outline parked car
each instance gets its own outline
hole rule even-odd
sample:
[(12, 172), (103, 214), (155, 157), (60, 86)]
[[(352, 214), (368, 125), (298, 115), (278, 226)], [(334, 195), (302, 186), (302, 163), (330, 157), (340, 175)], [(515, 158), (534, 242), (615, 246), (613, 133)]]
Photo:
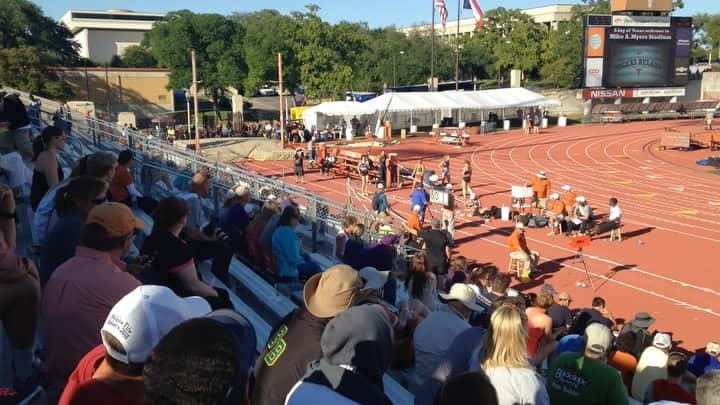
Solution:
[(277, 96), (278, 94), (278, 89), (274, 87), (266, 86), (264, 86), (258, 90), (258, 94), (261, 96)]

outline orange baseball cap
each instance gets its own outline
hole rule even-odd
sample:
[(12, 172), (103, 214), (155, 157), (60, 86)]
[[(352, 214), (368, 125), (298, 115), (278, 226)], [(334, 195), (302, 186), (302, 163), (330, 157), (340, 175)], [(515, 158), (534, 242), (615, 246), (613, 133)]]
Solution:
[(86, 224), (95, 223), (101, 225), (108, 233), (110, 238), (114, 238), (130, 234), (136, 229), (144, 230), (147, 226), (145, 222), (134, 216), (130, 208), (126, 205), (122, 203), (112, 202), (108, 202), (98, 205), (91, 209), (86, 220)]

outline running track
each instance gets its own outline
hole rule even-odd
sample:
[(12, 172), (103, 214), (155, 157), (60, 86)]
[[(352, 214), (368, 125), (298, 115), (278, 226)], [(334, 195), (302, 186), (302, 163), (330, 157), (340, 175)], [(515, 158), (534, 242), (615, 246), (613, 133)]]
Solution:
[[(596, 214), (606, 214), (608, 197), (617, 197), (623, 210), (623, 243), (607, 242), (606, 235), (595, 239), (590, 247), (585, 249), (585, 262), (599, 294), (607, 300), (609, 310), (619, 321), (632, 319), (636, 312), (647, 311), (657, 319), (653, 327), (662, 331), (672, 332), (676, 344), (690, 351), (703, 347), (710, 339), (720, 339), (720, 195), (720, 176), (712, 175), (692, 162), (712, 154), (706, 150), (688, 152), (656, 151), (660, 133), (665, 126), (674, 126), (683, 131), (700, 131), (699, 123), (689, 121), (661, 121), (547, 129), (540, 135), (523, 136), (519, 131), (474, 137), (472, 145), (462, 149), (449, 145), (439, 145), (428, 138), (413, 138), (385, 148), (389, 152), (397, 152), (403, 166), (412, 167), (416, 158), (424, 157), (426, 168), (436, 169), (443, 155), (450, 154), (452, 163), (452, 179), (456, 186), (457, 201), (461, 201), (458, 183), (463, 160), (470, 159), (473, 169), (472, 189), (482, 197), (483, 205), (508, 205), (511, 186), (529, 181), (538, 170), (545, 170), (555, 192), (564, 184), (570, 184), (578, 195), (585, 195)], [(547, 236), (547, 229), (527, 229), (529, 247), (541, 253), (541, 277), (529, 283), (513, 285), (521, 291), (536, 291), (542, 283), (551, 283), (559, 291), (568, 291), (573, 297), (573, 308), (588, 307), (594, 294), (587, 281), (583, 265), (574, 260), (575, 253), (564, 236)], [(456, 218), (457, 253), (484, 263), (494, 263), (504, 272), (508, 261), (506, 242), (513, 223), (496, 220), (484, 225), (478, 218)], [(307, 170), (306, 187), (326, 197), (345, 202), (347, 197), (345, 179), (322, 176), (319, 171)], [(280, 176), (283, 172), (292, 173), (292, 161), (246, 162), (244, 166), (265, 175)], [(405, 188), (388, 192), (391, 207), (404, 218), (409, 209), (409, 183)], [(355, 195), (354, 204), (370, 208), (370, 199)], [(587, 288), (576, 286), (578, 280), (588, 284)], [(285, 179), (294, 183), (294, 175)]]

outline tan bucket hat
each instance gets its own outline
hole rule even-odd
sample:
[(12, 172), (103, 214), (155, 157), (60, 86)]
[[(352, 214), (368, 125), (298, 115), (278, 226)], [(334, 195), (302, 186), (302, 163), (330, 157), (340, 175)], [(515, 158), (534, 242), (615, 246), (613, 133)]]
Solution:
[(359, 295), (360, 291), (363, 287), (363, 283), (358, 271), (347, 265), (335, 265), (322, 272), (311, 277), (305, 284), (303, 295), (305, 306), (311, 314), (319, 318), (331, 318), (351, 306)]

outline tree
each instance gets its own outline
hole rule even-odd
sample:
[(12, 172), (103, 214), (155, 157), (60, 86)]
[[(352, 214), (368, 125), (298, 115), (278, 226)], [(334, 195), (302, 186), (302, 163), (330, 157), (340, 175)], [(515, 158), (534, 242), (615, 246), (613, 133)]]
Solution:
[(720, 14), (713, 14), (701, 13), (693, 16), (694, 38), (693, 55), (698, 59), (702, 59), (707, 58), (709, 51), (714, 50), (713, 54), (717, 55), (720, 45)]
[(542, 66), (540, 70), (540, 77), (547, 83), (560, 87), (576, 87), (580, 85), (582, 65), (582, 57), (584, 20), (588, 14), (608, 14), (610, 10), (609, 2), (604, 0), (586, 2), (586, 4), (573, 6), (570, 20), (559, 23), (558, 29), (550, 32), (548, 38), (543, 47), (542, 58)]
[(317, 14), (319, 7), (315, 5), (308, 5), (306, 13), (293, 12), (292, 15), (297, 25), (293, 47), (296, 62), (299, 66), (299, 78), (306, 90), (307, 96), (311, 98), (330, 97), (337, 97), (351, 87), (353, 72), (353, 64), (359, 62), (357, 58), (368, 45), (366, 36), (356, 30), (367, 32), (367, 27), (359, 28), (357, 24), (343, 22), (335, 26), (321, 20)]
[(0, 26), (0, 44), (2, 48), (32, 47), (46, 51), (53, 57), (49, 62), (56, 64), (72, 65), (79, 59), (77, 51), (79, 45), (73, 41), (71, 32), (64, 26), (45, 16), (37, 5), (25, 0), (1, 0), (0, 5), (0, 15), (4, 16)]
[(0, 49), (0, 82), (34, 94), (57, 99), (67, 99), (73, 94), (68, 84), (60, 80), (56, 74), (48, 68), (56, 60), (56, 56), (49, 52), (45, 52), (29, 46), (21, 46), (17, 47)]
[(39, 7), (25, 0), (0, 0), (0, 14), (3, 18), (0, 28), (0, 82), (7, 85), (48, 97), (63, 98), (69, 97), (72, 93), (68, 85), (60, 80), (58, 76), (48, 68), (63, 65), (73, 65), (79, 61), (77, 50), (78, 45), (72, 41), (72, 35), (67, 28), (44, 16)]
[(465, 38), (463, 43), (460, 62), (461, 71), (465, 77), (471, 77), (479, 79), (492, 77), (495, 76), (496, 71), (494, 67), (495, 59), (492, 48), (487, 48), (483, 43), (482, 36), (484, 32), (477, 32), (473, 35)]
[(124, 66), (123, 63), (121, 56), (120, 56), (116, 54), (112, 56), (110, 62), (109, 60), (109, 65), (110, 67), (119, 68)]
[(195, 14), (187, 10), (169, 12), (163, 20), (155, 25), (151, 31), (147, 33), (142, 45), (149, 48), (159, 64), (170, 68), (168, 88), (189, 88), (192, 82), (191, 59), (191, 49), (195, 49), (196, 53), (198, 79), (206, 92), (210, 94), (216, 115), (219, 99), (229, 85), (241, 89), (247, 70), (243, 55), (243, 45), (244, 29), (233, 20), (218, 14)]
[(244, 28), (245, 32), (243, 47), (245, 59), (248, 69), (247, 75), (244, 81), (245, 94), (253, 94), (264, 85), (278, 80), (277, 60), (276, 53), (281, 53), (283, 57), (283, 78), (286, 89), (294, 89), (298, 84), (298, 69), (295, 60), (293, 45), (294, 33), (297, 28), (296, 22), (288, 16), (281, 15), (277, 10), (262, 10), (258, 12), (243, 14), (236, 14), (230, 17)]
[(487, 72), (494, 75), (500, 80), (508, 69), (521, 69), (526, 75), (536, 75), (540, 62), (540, 57), (543, 43), (547, 36), (547, 30), (543, 25), (536, 23), (527, 15), (516, 9), (508, 10), (501, 7), (486, 12), (486, 20), (483, 31), (476, 33), (477, 39), (471, 39), (470, 42), (473, 48), (482, 50), (483, 54), (491, 50), (491, 54), (485, 54), (485, 59), (492, 64), (485, 67)]
[(125, 48), (121, 58), (122, 66), (133, 68), (148, 68), (157, 66), (157, 61), (152, 54), (149, 49), (140, 45), (136, 45)]

